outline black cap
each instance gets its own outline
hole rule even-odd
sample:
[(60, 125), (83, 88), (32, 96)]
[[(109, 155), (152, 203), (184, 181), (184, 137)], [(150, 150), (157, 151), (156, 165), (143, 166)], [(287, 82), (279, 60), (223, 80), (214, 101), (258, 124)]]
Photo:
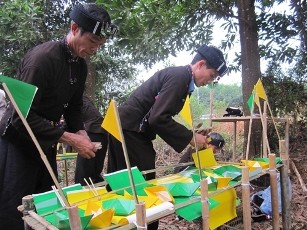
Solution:
[(75, 5), (70, 13), (70, 18), (86, 31), (90, 32), (98, 36), (103, 36), (109, 38), (113, 38), (117, 31), (117, 26), (113, 25), (110, 21), (102, 21), (95, 17), (94, 17), (87, 12), (81, 4), (77, 4), (79, 5)]
[(211, 144), (219, 148), (222, 148), (224, 146), (225, 142), (224, 138), (218, 133), (214, 132), (212, 132), (207, 135), (209, 136), (211, 140), (207, 143), (210, 144)]
[(205, 58), (209, 65), (216, 69), (219, 74), (220, 78), (221, 77), (227, 72), (228, 68), (226, 64), (226, 62), (223, 56), (223, 53), (217, 48), (212, 46), (208, 46), (204, 44), (196, 50), (203, 58)]

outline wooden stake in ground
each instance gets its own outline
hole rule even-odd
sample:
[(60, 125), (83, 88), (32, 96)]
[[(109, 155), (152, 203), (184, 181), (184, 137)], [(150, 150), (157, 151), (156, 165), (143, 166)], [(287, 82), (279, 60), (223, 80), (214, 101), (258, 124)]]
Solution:
[(208, 193), (208, 181), (205, 179), (200, 182), (201, 188), (201, 193), (202, 211), (202, 230), (209, 230), (209, 210)]
[(70, 206), (72, 207), (67, 207), (68, 215), (69, 215), (70, 229), (75, 230), (82, 230), (81, 220), (78, 212), (78, 207), (76, 206)]
[(273, 230), (278, 230), (280, 229), (279, 224), (279, 219), (278, 200), (278, 193), (277, 176), (277, 172), (275, 160), (276, 158), (275, 154), (269, 154), (269, 168), (270, 180), (271, 196), (272, 214), (272, 218)]
[(142, 201), (137, 204), (136, 205), (136, 220), (137, 230), (142, 230), (147, 229), (146, 220), (146, 210), (145, 203)]
[(288, 173), (289, 171), (288, 167), (289, 163), (289, 157), (286, 150), (286, 145), (285, 140), (280, 140), (279, 142), (279, 146), (280, 154), (283, 165), (281, 168), (280, 173), (281, 198), (282, 204), (282, 218), (283, 230), (290, 230), (291, 226), (290, 204), (290, 199), (289, 182), (289, 177)]
[(249, 173), (249, 167), (247, 166), (243, 166), (242, 169), (242, 194), (243, 212), (243, 221), (244, 229), (247, 229), (245, 230), (251, 229), (251, 215), (250, 196), (250, 192)]

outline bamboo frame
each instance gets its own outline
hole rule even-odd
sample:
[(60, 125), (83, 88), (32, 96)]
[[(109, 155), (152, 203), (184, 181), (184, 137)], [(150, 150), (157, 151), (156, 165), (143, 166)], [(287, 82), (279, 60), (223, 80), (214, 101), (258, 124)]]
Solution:
[[(194, 203), (202, 201), (201, 197), (197, 197), (190, 200), (174, 205), (174, 208), (172, 209), (163, 210), (162, 212), (158, 213), (146, 218), (147, 223), (150, 223), (155, 221), (159, 219), (175, 213), (175, 209), (176, 210)], [(209, 198), (224, 191), (229, 189), (238, 187), (238, 186), (242, 185), (242, 181), (239, 181), (231, 185), (229, 185), (218, 190), (211, 192), (206, 196), (203, 196)], [(121, 230), (129, 230), (135, 228), (136, 228), (136, 226), (133, 222), (129, 224), (123, 226), (115, 225), (113, 225), (103, 229), (106, 230), (114, 230), (112, 229)], [(270, 169), (266, 169), (264, 170), (258, 174), (251, 177), (248, 177), (249, 181), (251, 181), (261, 177), (265, 175), (266, 174), (270, 173)], [(114, 190), (116, 191), (108, 192), (111, 193), (115, 193), (119, 190)], [(66, 208), (61, 208), (59, 209), (55, 211), (59, 211), (64, 209)], [(57, 230), (57, 228), (53, 226), (52, 230)], [(278, 168), (282, 167), (281, 165), (277, 165)], [(40, 215), (41, 219), (45, 220)], [(46, 213), (46, 215), (47, 215), (52, 213)], [(77, 205), (77, 202), (76, 204), (73, 205)]]

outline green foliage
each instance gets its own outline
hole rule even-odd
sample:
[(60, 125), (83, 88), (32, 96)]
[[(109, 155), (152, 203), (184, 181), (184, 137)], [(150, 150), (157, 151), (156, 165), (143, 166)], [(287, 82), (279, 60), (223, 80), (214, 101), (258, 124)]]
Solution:
[(0, 66), (0, 72), (5, 75), (11, 76), (15, 76), (17, 67), (20, 59), (29, 48), (38, 43), (43, 39), (43, 37), (39, 30), (43, 27), (43, 23), (42, 19), (44, 14), (42, 10), (42, 1), (32, 0), (28, 1), (18, 0), (13, 0), (11, 1), (6, 1), (0, 5), (0, 35), (1, 33), (0, 40), (1, 59)]
[[(224, 112), (225, 114), (225, 110), (228, 106), (237, 107), (242, 107), (243, 105), (242, 92), (241, 86), (234, 84), (230, 85), (218, 84), (213, 88), (213, 113), (219, 116), (223, 115)], [(205, 113), (209, 113), (210, 111), (210, 90), (212, 90), (208, 87), (202, 87), (204, 88), (199, 88), (198, 97), (200, 102), (204, 105), (205, 109)]]
[(268, 75), (263, 77), (263, 84), (265, 88), (269, 101), (270, 106), (272, 110), (274, 116), (284, 116), (288, 114), (292, 115), (296, 118), (303, 115), (306, 111), (307, 91), (306, 84), (301, 81), (297, 81), (290, 77), (285, 75), (281, 75), (278, 77), (273, 77), (272, 75)]
[[(134, 1), (126, 0), (115, 0), (110, 1), (97, 1), (104, 4), (108, 8), (116, 24), (120, 25), (120, 30), (116, 44), (115, 52), (126, 52), (130, 54), (134, 63), (143, 63), (146, 67), (150, 67), (159, 60), (165, 60), (170, 54), (175, 56), (177, 51), (188, 50), (193, 50), (201, 44), (208, 43), (212, 40), (212, 32), (214, 18), (220, 18), (223, 11), (229, 7), (231, 1), (220, 1), (213, 4), (209, 2), (189, 1), (179, 1), (171, 0), (167, 1), (157, 0), (153, 1), (149, 0)], [(210, 10), (215, 11), (216, 16)]]
[[(31, 48), (41, 43), (51, 40), (56, 40), (63, 39), (68, 32), (70, 20), (68, 15), (72, 5), (82, 1), (69, 1), (65, 0), (53, 1), (31, 0), (27, 1), (19, 0), (11, 0), (0, 4), (0, 49), (0, 55), (1, 59), (0, 66), (0, 73), (8, 76), (15, 77), (19, 63), (27, 51)], [(136, 70), (131, 64), (129, 60), (129, 56), (118, 55), (111, 52), (112, 42), (109, 42), (109, 44), (98, 52), (96, 56), (91, 59), (96, 65), (96, 87), (95, 88), (97, 97), (96, 100), (99, 107), (103, 111), (110, 98), (116, 98), (120, 103), (137, 83), (136, 78)], [(73, 4), (68, 6), (68, 2)]]
[(96, 68), (97, 77), (96, 78), (96, 91), (95, 96), (96, 104), (103, 114), (108, 105), (108, 104), (111, 99), (115, 99), (119, 105), (129, 96), (132, 91), (139, 83), (136, 77), (137, 70), (133, 66), (129, 65), (128, 60), (124, 59), (116, 59), (108, 54), (105, 49), (103, 49), (90, 59), (95, 64)]

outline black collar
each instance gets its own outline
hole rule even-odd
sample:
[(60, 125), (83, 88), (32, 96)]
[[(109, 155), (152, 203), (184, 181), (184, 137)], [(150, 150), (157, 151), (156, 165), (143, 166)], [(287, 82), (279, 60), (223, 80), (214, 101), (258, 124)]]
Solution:
[(67, 42), (67, 38), (65, 37), (63, 40), (64, 48), (67, 59), (69, 63), (74, 62), (79, 62), (80, 58), (78, 57), (73, 57), (73, 55), (72, 51)]

